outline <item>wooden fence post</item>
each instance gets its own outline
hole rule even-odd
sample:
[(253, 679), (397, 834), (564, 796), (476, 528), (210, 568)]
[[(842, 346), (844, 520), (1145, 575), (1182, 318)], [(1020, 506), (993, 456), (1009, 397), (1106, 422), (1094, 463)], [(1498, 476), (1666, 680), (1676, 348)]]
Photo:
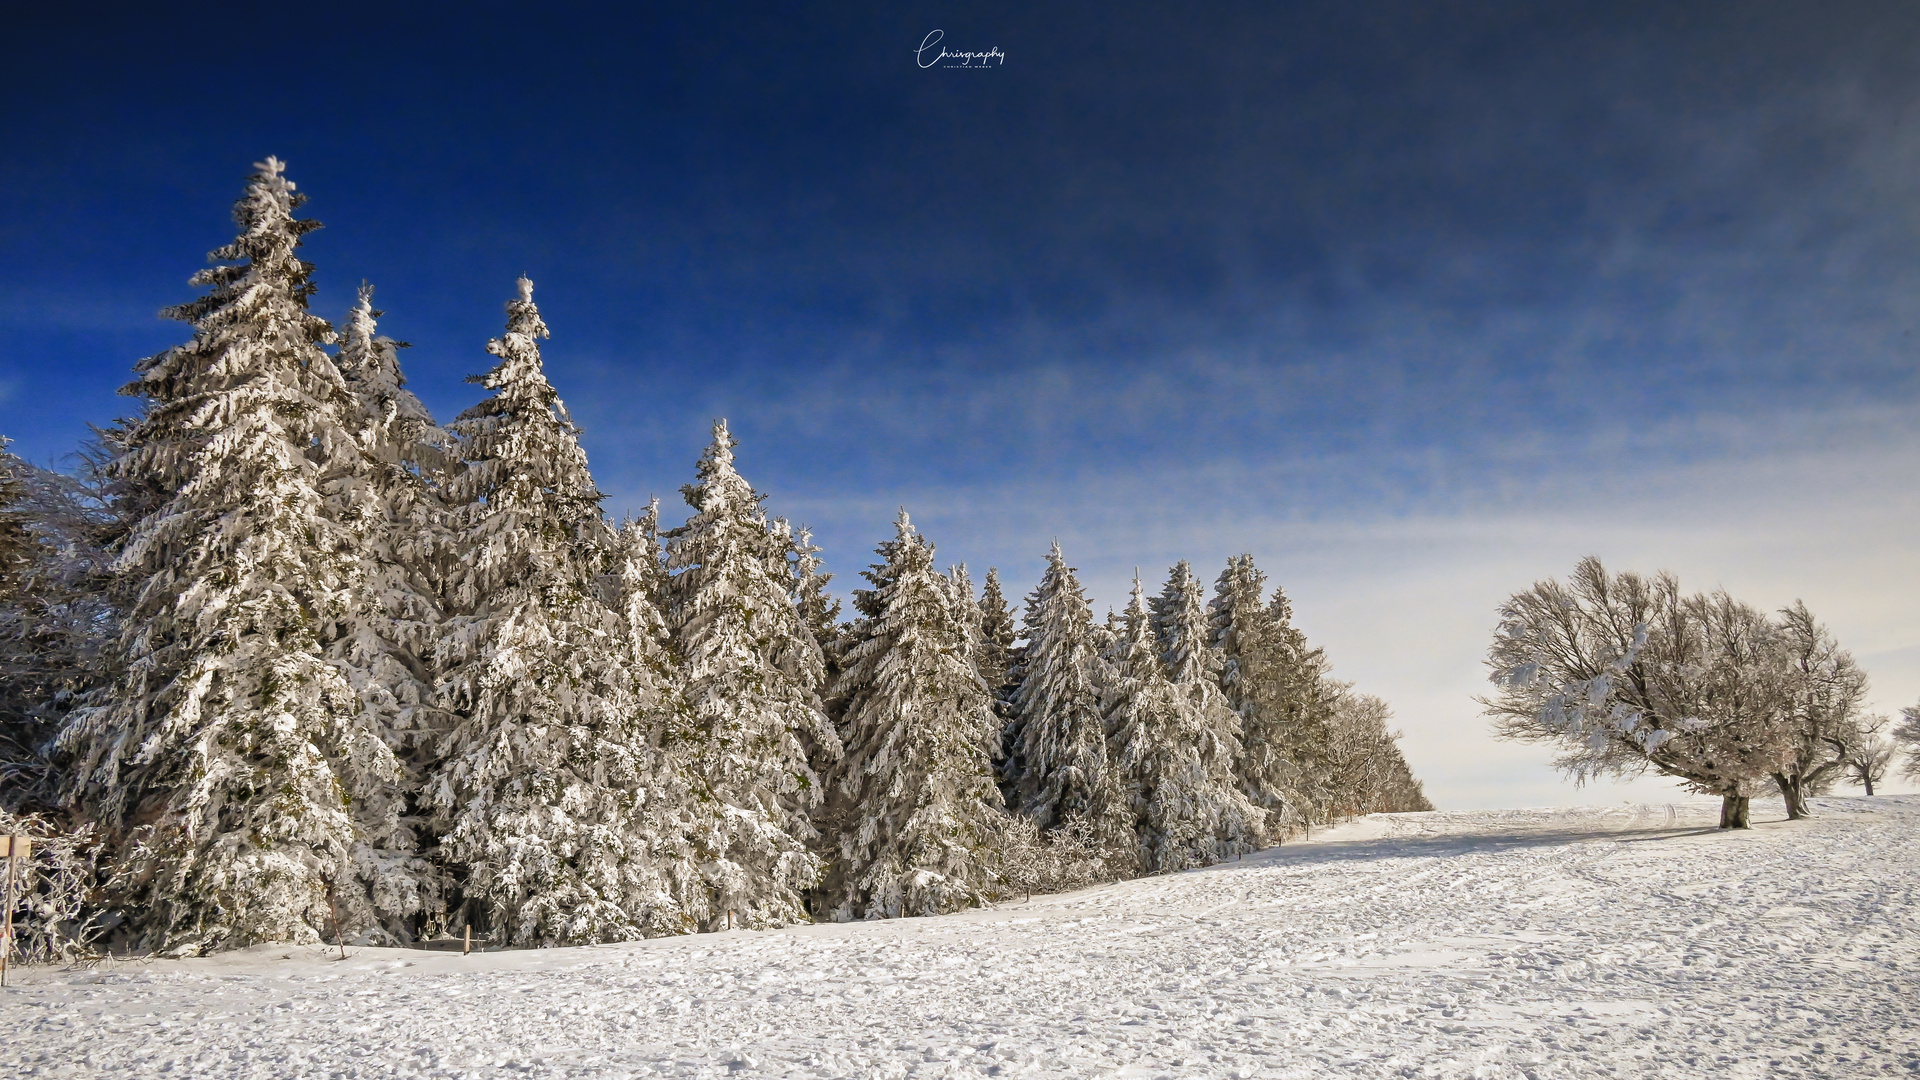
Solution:
[(0, 839), (4, 846), (7, 863), (4, 893), (4, 922), (0, 926), (0, 987), (5, 987), (8, 966), (14, 945), (13, 914), (15, 903), (16, 868), (19, 861), (29, 856), (31, 849), (31, 839), (26, 837), (8, 836)]

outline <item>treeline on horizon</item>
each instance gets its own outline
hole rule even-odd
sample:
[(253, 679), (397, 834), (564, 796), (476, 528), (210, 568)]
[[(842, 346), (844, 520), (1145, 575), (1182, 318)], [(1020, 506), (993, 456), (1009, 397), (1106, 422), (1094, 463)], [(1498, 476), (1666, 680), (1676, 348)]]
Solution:
[(523, 277), (481, 384), (491, 395), (442, 427), (404, 386), (397, 343), (381, 335), (366, 285), (339, 331), (310, 311), (312, 266), (299, 258), (302, 199), (270, 157), (234, 208), (240, 234), (190, 280), (207, 293), (167, 312), (192, 327), (191, 340), (136, 364), (137, 415), (98, 430), (74, 476), (51, 473), (4, 454), (0, 506), (0, 827), (41, 835), (44, 860), (18, 911), (29, 954), (72, 956), (105, 948), (184, 955), (261, 942), (412, 943), (470, 928), (500, 943), (555, 946), (735, 927), (946, 912), (1015, 894), (1193, 867), (1239, 856), (1343, 815), (1431, 809), (1396, 745), (1385, 703), (1334, 680), (1250, 555), (1234, 556), (1209, 589), (1183, 560), (1153, 597), (1137, 579), (1126, 610), (1097, 619), (1057, 543), (1018, 620), (994, 570), (977, 593), (964, 565), (942, 570), (903, 510), (844, 619), (808, 531), (771, 516), (733, 463), (736, 444), (722, 420), (683, 493), (691, 516), (664, 529), (657, 501), (638, 520), (607, 522), (574, 425), (541, 366), (542, 320)]

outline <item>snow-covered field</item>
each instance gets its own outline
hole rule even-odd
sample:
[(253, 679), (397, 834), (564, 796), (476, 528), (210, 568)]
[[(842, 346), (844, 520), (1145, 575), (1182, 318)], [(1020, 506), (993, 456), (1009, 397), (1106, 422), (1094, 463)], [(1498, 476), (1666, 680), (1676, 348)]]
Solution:
[(206, 959), (19, 971), (0, 999), (0, 1073), (28, 1076), (382, 1077), (387, 1076), (1042, 1076), (1849, 1077), (1920, 1074), (1919, 796), (1819, 799), (1815, 821), (1784, 823), (1776, 805), (1758, 805), (1751, 834), (1711, 830), (1716, 805), (1436, 813), (1372, 817), (1236, 863), (941, 918), (716, 934), (615, 946), (466, 956), (385, 950), (255, 949)]

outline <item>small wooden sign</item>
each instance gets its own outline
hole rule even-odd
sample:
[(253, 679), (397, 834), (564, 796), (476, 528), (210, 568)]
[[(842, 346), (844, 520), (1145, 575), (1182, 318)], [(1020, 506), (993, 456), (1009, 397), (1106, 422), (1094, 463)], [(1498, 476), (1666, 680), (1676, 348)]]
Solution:
[(31, 853), (32, 839), (24, 836), (0, 837), (0, 857), (15, 858), (28, 858)]

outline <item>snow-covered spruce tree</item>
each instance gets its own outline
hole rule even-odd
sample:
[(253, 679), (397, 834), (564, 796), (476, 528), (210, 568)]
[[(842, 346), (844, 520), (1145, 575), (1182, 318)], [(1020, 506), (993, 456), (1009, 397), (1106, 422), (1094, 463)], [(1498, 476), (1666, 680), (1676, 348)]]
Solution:
[[(1097, 650), (1103, 659), (1111, 655), (1124, 636), (1126, 625), (1123, 616), (1110, 607), (1104, 621), (1095, 625), (1093, 631), (1093, 637)], [(1107, 670), (1103, 667), (1103, 674)]]
[[(981, 612), (975, 597), (971, 575), (965, 563), (957, 563), (951, 566), (944, 577), (964, 636), (963, 650), (973, 664), (976, 675), (980, 669), (980, 655), (984, 644)], [(989, 759), (993, 758), (995, 749), (999, 744), (997, 731), (988, 734), (987, 745)], [(989, 708), (992, 704), (991, 686), (983, 677), (980, 684), (988, 688)]]
[[(1230, 772), (1223, 776), (1208, 757), (1231, 752), (1231, 747), (1207, 746), (1208, 736), (1187, 693), (1169, 679), (1141, 581), (1136, 577), (1131, 599), (1108, 657), (1101, 701), (1110, 738), (1109, 759), (1131, 808), (1140, 870), (1161, 873), (1207, 863), (1224, 853), (1220, 835), (1234, 831), (1223, 817), (1216, 787), (1223, 783), (1234, 792)], [(1241, 795), (1236, 809), (1254, 810)]]
[(840, 731), (846, 754), (833, 797), (842, 806), (839, 857), (829, 887), (837, 918), (938, 914), (978, 903), (995, 881), (994, 845), (1005, 823), (986, 748), (998, 722), (973, 657), (976, 615), (969, 585), (934, 571), (932, 548), (900, 512), (895, 537), (877, 548), (883, 560), (864, 574), (874, 588), (856, 591), (856, 605), (864, 617), (834, 696), (848, 702)]
[(376, 928), (368, 939), (406, 941), (434, 928), (443, 916), (444, 870), (423, 856), (432, 809), (423, 802), (423, 770), (452, 723), (437, 694), (433, 660), (443, 616), (439, 599), (451, 567), (452, 548), (441, 491), (452, 462), (448, 437), (406, 385), (397, 360), (402, 344), (378, 333), (371, 286), (363, 284), (347, 319), (336, 363), (349, 392), (342, 419), (360, 452), (338, 455), (323, 482), (329, 513), (358, 536), (359, 584), (345, 614), (327, 632), (328, 654), (352, 684), (361, 710), (356, 742), (342, 747), (341, 773), (358, 835), (354, 856), (361, 889), (335, 891), (346, 925)]
[(670, 687), (675, 673), (670, 631), (665, 616), (668, 581), (658, 527), (658, 499), (652, 499), (641, 516), (624, 522), (619, 531), (611, 576), (609, 600), (625, 618), (631, 638), (632, 661), (641, 667), (641, 674), (663, 687)]
[(807, 847), (818, 834), (811, 820), (822, 800), (822, 785), (811, 762), (838, 760), (840, 743), (820, 704), (822, 654), (794, 602), (789, 540), (771, 529), (759, 495), (733, 467), (735, 440), (718, 420), (711, 444), (698, 463), (696, 482), (681, 489), (694, 515), (666, 534), (671, 603), (667, 616), (681, 664), (681, 689), (693, 723), (692, 768), (703, 817), (694, 838), (709, 891), (703, 924), (764, 928), (805, 920), (804, 893), (818, 881), (822, 863)]
[[(956, 563), (950, 567), (945, 576), (951, 593), (956, 599), (958, 615), (966, 631), (968, 655), (972, 658), (977, 672), (979, 667), (979, 653), (982, 646), (983, 622), (980, 609), (974, 597), (970, 571), (965, 563)], [(982, 685), (987, 685), (983, 678)]]
[[(1229, 706), (1241, 717), (1242, 733), (1236, 773), (1251, 801), (1265, 809), (1276, 828), (1300, 816), (1306, 800), (1297, 798), (1303, 774), (1291, 751), (1289, 695), (1296, 690), (1288, 628), (1279, 622), (1280, 613), (1262, 601), (1267, 576), (1254, 565), (1251, 554), (1233, 556), (1217, 580), (1215, 596), (1210, 605), (1211, 643), (1221, 658), (1220, 685)], [(1275, 595), (1284, 604), (1284, 594)]]
[(637, 821), (672, 904), (650, 923), (648, 932), (683, 932), (697, 926), (695, 913), (705, 910), (709, 890), (690, 837), (701, 821), (690, 776), (696, 732), (678, 685), (678, 665), (664, 611), (667, 580), (658, 527), (658, 500), (652, 500), (640, 518), (624, 523), (617, 536), (613, 572), (605, 579), (607, 600), (623, 618), (623, 640), (641, 700), (652, 701), (654, 718), (646, 733), (653, 760), (650, 783)]
[(1204, 586), (1185, 559), (1175, 565), (1161, 594), (1150, 602), (1151, 620), (1167, 677), (1185, 714), (1180, 726), (1196, 753), (1202, 772), (1197, 775), (1195, 792), (1209, 806), (1204, 816), (1212, 826), (1210, 857), (1214, 859), (1256, 848), (1264, 838), (1266, 813), (1248, 801), (1235, 776), (1234, 767), (1240, 756), (1240, 722), (1219, 687), (1220, 657), (1210, 644), (1210, 634), (1204, 606)]
[(1722, 593), (1684, 596), (1672, 575), (1609, 574), (1596, 557), (1583, 558), (1568, 582), (1544, 581), (1510, 598), (1500, 609), (1501, 623), (1487, 660), (1497, 692), (1483, 701), (1498, 737), (1553, 743), (1562, 751), (1554, 764), (1580, 782), (1596, 776), (1635, 776), (1649, 770), (1678, 779), (1694, 791), (1722, 796), (1722, 828), (1749, 828), (1749, 801), (1760, 783), (1792, 755), (1793, 730), (1784, 722), (1786, 694), (1778, 631), (1764, 615)]
[(996, 568), (988, 568), (979, 602), (981, 637), (978, 664), (983, 680), (996, 699), (996, 708), (1004, 720), (1012, 714), (1006, 700), (1016, 649), (1017, 631), (1013, 612), (1005, 597), (1003, 586)]
[(487, 346), (500, 363), (477, 381), (494, 393), (452, 422), (464, 464), (447, 485), (457, 566), (436, 651), (443, 698), (457, 725), (442, 739), (429, 784), (430, 796), (444, 816), (438, 857), (448, 866), (463, 910), (453, 912), (508, 942), (545, 945), (617, 940), (683, 928), (684, 923), (664, 884), (657, 836), (648, 833), (658, 762), (649, 738), (661, 707), (649, 671), (634, 662), (626, 618), (607, 603), (600, 583), (616, 546), (573, 424), (544, 372), (537, 340), (548, 335), (523, 277), (503, 335)]
[(1329, 665), (1323, 650), (1312, 646), (1294, 623), (1291, 604), (1283, 588), (1276, 586), (1267, 606), (1269, 632), (1277, 646), (1258, 691), (1263, 707), (1255, 711), (1258, 730), (1242, 735), (1279, 747), (1287, 766), (1289, 802), (1295, 812), (1291, 821), (1309, 827), (1313, 821), (1327, 819), (1334, 798), (1331, 778), (1336, 769), (1332, 747), (1335, 713), (1345, 688), (1329, 676)]
[(1092, 646), (1092, 613), (1072, 567), (1067, 566), (1057, 541), (1048, 553), (1048, 567), (1028, 600), (1023, 629), (1026, 643), (1015, 666), (1010, 697), (1012, 716), (1012, 805), (1045, 829), (1091, 811), (1095, 791), (1106, 765), (1105, 732), (1098, 702), (1099, 658)]
[[(1194, 831), (1177, 796), (1180, 779), (1190, 774), (1188, 756), (1174, 729), (1179, 711), (1171, 684), (1166, 680), (1141, 580), (1135, 576), (1131, 597), (1106, 656), (1101, 696), (1104, 726), (1109, 733), (1109, 772), (1120, 779), (1136, 842), (1137, 863), (1140, 870), (1151, 871), (1184, 865), (1186, 849)], [(1162, 794), (1175, 797), (1157, 801)]]
[(325, 657), (320, 628), (345, 614), (356, 569), (356, 537), (328, 517), (319, 486), (324, 464), (353, 445), (340, 420), (347, 389), (320, 345), (332, 331), (308, 310), (311, 267), (295, 255), (301, 237), (319, 224), (292, 216), (301, 199), (271, 157), (255, 172), (234, 212), (241, 233), (191, 280), (211, 292), (168, 313), (194, 327), (193, 340), (140, 362), (127, 393), (144, 398), (144, 413), (117, 433), (108, 475), (137, 495), (138, 511), (116, 565), (130, 603), (107, 666), (123, 673), (99, 703), (73, 712), (59, 742), (72, 761), (70, 798), (84, 804), (113, 838), (118, 906), (131, 914), (128, 943), (134, 947), (201, 950), (256, 941), (314, 941), (333, 922), (331, 893), (353, 880), (354, 831), (337, 765), (355, 740), (359, 712), (350, 684)]
[(814, 544), (811, 530), (803, 524), (794, 533), (793, 565), (794, 571), (793, 598), (801, 619), (821, 652), (826, 665), (824, 683), (830, 685), (837, 673), (837, 652), (839, 644), (841, 602), (826, 591), (834, 575), (823, 571), (820, 548)]
[(1777, 615), (1786, 692), (1787, 724), (1791, 731), (1792, 752), (1771, 776), (1783, 797), (1790, 820), (1811, 816), (1806, 798), (1827, 792), (1847, 772), (1849, 759), (1867, 760), (1851, 751), (1860, 743), (1861, 707), (1867, 691), (1867, 678), (1848, 651), (1841, 648), (1829, 630), (1818, 622), (1803, 602), (1797, 602)]
[(669, 583), (660, 528), (659, 500), (652, 497), (642, 514), (621, 524), (612, 582), (616, 606), (627, 616), (629, 624), (640, 637), (634, 642), (635, 658), (667, 674), (669, 684), (677, 669), (672, 653), (672, 635), (665, 616), (670, 602)]

